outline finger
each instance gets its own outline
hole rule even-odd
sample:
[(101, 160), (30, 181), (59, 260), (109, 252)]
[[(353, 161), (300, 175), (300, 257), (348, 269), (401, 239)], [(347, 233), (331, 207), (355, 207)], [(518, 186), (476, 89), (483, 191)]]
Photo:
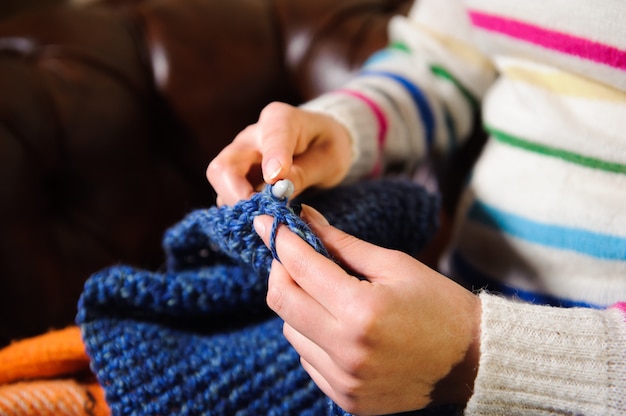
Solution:
[[(298, 353), (302, 359), (306, 361), (319, 372), (326, 374), (329, 374), (337, 368), (326, 349), (333, 349), (333, 346), (320, 345), (301, 333), (287, 322), (285, 322), (283, 329), (283, 333), (285, 337)], [(330, 336), (325, 337), (325, 341), (333, 341), (337, 338)]]
[(263, 157), (262, 165), (264, 178), (267, 183), (273, 183), (277, 180), (288, 178), (294, 183), (297, 191), (313, 186), (329, 187), (335, 184), (345, 176), (349, 163), (329, 163), (329, 159), (343, 158), (345, 154), (350, 154), (351, 143), (348, 139), (340, 143), (349, 143), (347, 149), (337, 145), (337, 140), (318, 140), (323, 136), (332, 136), (343, 128), (338, 123), (329, 122), (329, 117), (313, 113), (282, 103), (271, 103), (263, 111), (259, 120), (261, 146)]
[[(334, 262), (316, 251), (299, 236), (289, 231), (287, 227), (281, 225), (278, 229), (275, 241), (275, 246), (282, 265), (289, 275), (300, 288), (319, 303), (334, 316), (340, 316), (345, 303), (346, 297), (355, 296), (354, 291), (358, 291), (358, 280), (349, 275)], [(257, 216), (254, 221), (254, 225), (257, 232), (263, 240), (265, 244), (269, 246), (270, 235), (272, 228), (272, 218), (267, 216)]]
[(262, 110), (257, 124), (259, 128), (257, 137), (262, 155), (262, 167), (263, 177), (266, 183), (272, 184), (279, 179), (284, 179), (286, 174), (290, 171), (297, 141), (299, 133), (295, 119), (297, 111), (290, 105), (278, 102), (273, 102), (268, 105)]
[(301, 364), (303, 368), (322, 392), (327, 396), (334, 402), (338, 404), (342, 402), (342, 398), (333, 387), (333, 386), (328, 380), (318, 369), (303, 358), (301, 358)]
[(226, 204), (232, 204), (242, 199), (246, 199), (250, 197), (254, 191), (255, 184), (250, 182), (250, 175), (255, 166), (258, 167), (261, 162), (261, 156), (259, 152), (248, 144), (254, 134), (254, 126), (250, 126), (240, 133), (233, 142), (224, 148), (209, 164), (206, 171), (207, 178), (222, 202)]
[(336, 326), (335, 318), (324, 307), (301, 288), (296, 283), (278, 261), (273, 261), (268, 283), (267, 304), (273, 310), (289, 325), (304, 334), (310, 339), (318, 342), (324, 339)]
[(286, 322), (283, 329), (284, 335), (300, 356), (300, 360), (304, 370), (308, 373), (318, 387), (328, 396), (332, 398), (334, 394), (334, 390), (329, 380), (338, 378), (341, 373), (339, 369), (324, 348), (321, 347), (297, 331)]
[(394, 264), (393, 270), (398, 270), (400, 264), (404, 263), (408, 257), (397, 251), (383, 248), (359, 239), (329, 225), (325, 218), (315, 209), (306, 205), (302, 205), (301, 217), (308, 223), (314, 233), (320, 238), (331, 255), (346, 269), (357, 275), (366, 277), (369, 282), (382, 281), (391, 277), (392, 268), (388, 265)]
[(293, 182), (296, 189), (305, 189), (314, 186), (321, 188), (328, 188), (337, 184), (344, 176), (341, 169), (335, 166), (329, 166), (328, 161), (329, 155), (319, 149), (315, 149), (319, 151), (309, 151), (295, 157), (292, 164), (288, 177)]
[(255, 192), (255, 191), (250, 182), (238, 175), (233, 174), (229, 175), (225, 173), (222, 178), (218, 187), (214, 188), (216, 193), (221, 201), (221, 205), (227, 205), (231, 206), (241, 200), (249, 199)]
[(290, 177), (296, 185), (304, 188), (312, 186), (327, 188), (338, 184), (347, 174), (351, 164), (352, 144), (347, 131), (339, 123), (327, 116), (315, 113), (307, 115), (310, 121), (299, 123), (305, 131), (301, 135), (312, 138), (306, 143), (307, 149), (300, 149), (301, 143), (298, 143), (294, 154), (293, 164), (290, 173)]

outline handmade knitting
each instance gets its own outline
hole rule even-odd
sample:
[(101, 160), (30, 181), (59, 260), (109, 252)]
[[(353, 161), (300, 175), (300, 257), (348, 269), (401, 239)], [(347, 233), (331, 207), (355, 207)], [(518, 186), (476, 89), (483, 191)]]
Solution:
[[(323, 245), (296, 213), (298, 205), (273, 197), (267, 190), (231, 207), (214, 207), (193, 212), (166, 232), (163, 243), (167, 259), (166, 271), (152, 272), (125, 266), (115, 266), (96, 273), (87, 282), (79, 303), (77, 322), (81, 328), (91, 365), (106, 393), (106, 399), (114, 415), (159, 415), (303, 415), (344, 414), (314, 384), (300, 365), (298, 355), (282, 335), (282, 321), (265, 306), (268, 273), (273, 256), (252, 229), (253, 218), (260, 214), (269, 214), (310, 243), (317, 251), (327, 254)], [(321, 211), (332, 224), (354, 235), (379, 245), (415, 253), (429, 240), (436, 228), (438, 200), (410, 181), (385, 179), (338, 188), (309, 197), (306, 202)]]

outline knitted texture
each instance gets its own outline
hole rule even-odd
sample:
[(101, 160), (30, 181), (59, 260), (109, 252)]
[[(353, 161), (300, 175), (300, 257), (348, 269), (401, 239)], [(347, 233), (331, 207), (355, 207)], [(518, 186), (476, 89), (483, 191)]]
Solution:
[(105, 391), (107, 401), (113, 414), (136, 415), (158, 414), (257, 415), (303, 415), (344, 414), (314, 384), (300, 365), (298, 355), (281, 334), (283, 322), (265, 306), (268, 273), (273, 256), (252, 229), (253, 218), (261, 213), (274, 216), (276, 224), (285, 224), (321, 253), (327, 253), (321, 242), (297, 214), (297, 203), (305, 202), (321, 211), (332, 224), (354, 235), (379, 245), (415, 253), (429, 240), (436, 228), (438, 200), (410, 181), (386, 179), (359, 183), (314, 195), (291, 204), (273, 197), (267, 190), (233, 206), (194, 211), (165, 233), (163, 243), (167, 261), (163, 272), (146, 271), (127, 266), (114, 266), (94, 274), (86, 283), (79, 304), (77, 317), (92, 367)]

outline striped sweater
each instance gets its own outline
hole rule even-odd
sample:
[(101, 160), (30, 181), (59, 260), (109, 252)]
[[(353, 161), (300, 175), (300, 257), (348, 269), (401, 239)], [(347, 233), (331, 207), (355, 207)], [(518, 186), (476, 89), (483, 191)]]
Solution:
[(399, 164), (409, 171), (433, 152), (447, 152), (469, 136), (475, 111), (482, 110), (483, 124), (490, 136), (475, 166), (460, 205), (453, 240), (441, 270), (473, 289), (482, 289), (481, 356), (474, 392), (465, 414), (626, 414), (626, 327), (624, 315), (626, 296), (626, 23), (626, 3), (622, 0), (605, 0), (601, 3), (582, 0), (418, 0), (408, 17), (395, 17), (390, 24), (391, 45), (371, 58), (358, 76), (340, 90), (323, 95), (302, 107), (331, 115), (344, 124), (353, 137), (353, 164), (346, 181), (382, 172)]

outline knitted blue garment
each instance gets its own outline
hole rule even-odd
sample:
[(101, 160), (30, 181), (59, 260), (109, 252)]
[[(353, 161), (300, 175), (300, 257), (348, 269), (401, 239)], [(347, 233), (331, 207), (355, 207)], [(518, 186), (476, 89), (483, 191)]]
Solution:
[(106, 392), (106, 399), (114, 415), (345, 415), (343, 411), (322, 394), (300, 365), (298, 355), (282, 335), (282, 321), (265, 306), (268, 273), (273, 256), (252, 229), (252, 220), (258, 214), (269, 214), (298, 234), (320, 253), (328, 254), (320, 241), (297, 215), (297, 204), (304, 201), (320, 210), (332, 224), (356, 236), (379, 245), (415, 254), (429, 239), (436, 229), (438, 199), (408, 180), (381, 179), (333, 189), (291, 203), (274, 198), (267, 190), (231, 207), (213, 207), (193, 212), (166, 232), (163, 241), (167, 268), (162, 271), (148, 271), (125, 265), (112, 266), (92, 275), (86, 283), (78, 305), (77, 322), (80, 326), (93, 371)]

